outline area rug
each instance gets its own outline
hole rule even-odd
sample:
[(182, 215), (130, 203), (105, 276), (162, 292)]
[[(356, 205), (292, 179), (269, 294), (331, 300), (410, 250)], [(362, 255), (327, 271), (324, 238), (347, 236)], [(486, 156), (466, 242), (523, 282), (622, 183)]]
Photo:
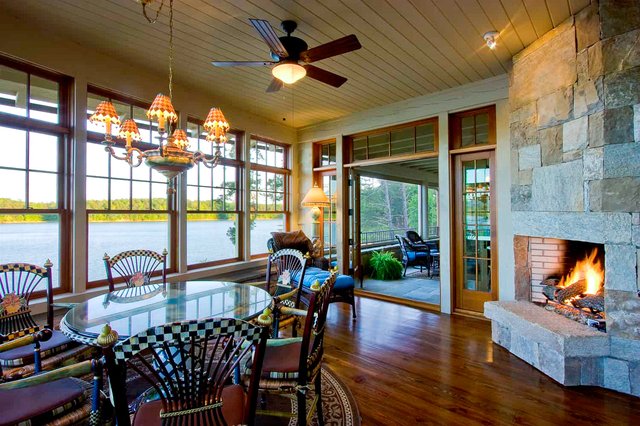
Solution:
[[(341, 381), (333, 371), (324, 365), (321, 372), (322, 388), (322, 401), (325, 426), (360, 426), (361, 420), (356, 402), (348, 387)], [(282, 396), (269, 395), (267, 398), (267, 409), (271, 410), (284, 411), (290, 410), (292, 414), (297, 413), (297, 402), (294, 397), (292, 399)], [(275, 426), (283, 425), (294, 426), (298, 424), (296, 415), (290, 419), (266, 416), (258, 416), (256, 420), (256, 425)], [(306, 400), (312, 402), (314, 395), (312, 390)], [(317, 426), (317, 419), (314, 413), (314, 417), (310, 425)]]

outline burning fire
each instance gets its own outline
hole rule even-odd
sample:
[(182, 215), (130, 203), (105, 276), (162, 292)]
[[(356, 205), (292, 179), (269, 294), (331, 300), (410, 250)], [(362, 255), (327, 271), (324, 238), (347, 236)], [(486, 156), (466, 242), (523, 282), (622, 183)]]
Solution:
[(559, 288), (563, 288), (581, 280), (585, 280), (586, 286), (585, 294), (595, 295), (601, 290), (604, 284), (604, 269), (601, 263), (597, 258), (598, 251), (595, 247), (591, 253), (582, 260), (576, 262), (576, 265), (570, 273), (563, 277), (558, 285)]

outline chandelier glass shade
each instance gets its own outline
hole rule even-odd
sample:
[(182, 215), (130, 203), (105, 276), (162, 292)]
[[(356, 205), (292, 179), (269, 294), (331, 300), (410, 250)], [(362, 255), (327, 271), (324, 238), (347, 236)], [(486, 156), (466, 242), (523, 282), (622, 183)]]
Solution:
[(272, 75), (287, 84), (292, 84), (306, 76), (306, 69), (295, 61), (284, 61), (272, 68)]
[[(169, 96), (159, 93), (155, 98), (146, 114), (150, 121), (157, 121), (158, 135), (158, 145), (144, 151), (133, 145), (142, 139), (135, 121), (130, 118), (122, 122), (115, 141), (112, 132), (112, 125), (120, 125), (121, 121), (113, 104), (108, 100), (100, 102), (89, 121), (97, 125), (105, 125), (105, 149), (113, 158), (125, 161), (132, 167), (138, 167), (144, 161), (146, 165), (164, 175), (168, 180), (169, 192), (176, 192), (173, 188), (173, 178), (190, 169), (199, 162), (212, 169), (218, 165), (221, 155), (220, 145), (227, 141), (226, 133), (230, 127), (220, 108), (211, 108), (203, 126), (208, 133), (205, 139), (216, 146), (214, 156), (207, 155), (199, 151), (189, 151), (189, 140), (185, 131), (176, 127), (179, 118), (171, 102), (173, 68), (173, 0), (169, 0)], [(148, 17), (145, 8), (151, 1), (142, 1), (144, 15), (150, 23), (155, 23), (164, 1), (162, 2), (154, 20)], [(117, 153), (116, 148), (124, 148), (124, 152)]]

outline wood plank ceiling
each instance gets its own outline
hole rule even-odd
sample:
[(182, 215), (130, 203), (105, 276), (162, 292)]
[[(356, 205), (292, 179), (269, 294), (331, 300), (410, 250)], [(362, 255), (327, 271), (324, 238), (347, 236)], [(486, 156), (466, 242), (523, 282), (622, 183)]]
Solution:
[[(588, 4), (589, 0), (276, 0), (174, 0), (175, 80), (210, 92), (216, 104), (232, 104), (253, 113), (295, 127), (303, 127), (363, 110), (438, 91), (505, 73), (509, 70), (512, 56)], [(0, 11), (28, 21), (42, 30), (59, 32), (79, 43), (149, 69), (164, 70), (167, 65), (166, 48), (154, 48), (158, 42), (168, 43), (168, 5), (163, 8), (158, 24), (148, 24), (142, 15), (140, 5), (132, 0), (56, 0), (54, 8), (50, 2), (38, 0), (1, 2)], [(363, 49), (313, 64), (349, 78), (348, 82), (337, 89), (307, 78), (274, 94), (264, 93), (272, 77), (268, 68), (214, 68), (210, 60), (269, 60), (269, 50), (250, 24), (248, 18), (267, 19), (281, 36), (280, 20), (293, 19), (299, 23), (294, 35), (303, 39), (312, 47), (352, 33), (357, 35)], [(498, 48), (492, 51), (485, 46), (482, 35), (489, 30), (499, 30)]]

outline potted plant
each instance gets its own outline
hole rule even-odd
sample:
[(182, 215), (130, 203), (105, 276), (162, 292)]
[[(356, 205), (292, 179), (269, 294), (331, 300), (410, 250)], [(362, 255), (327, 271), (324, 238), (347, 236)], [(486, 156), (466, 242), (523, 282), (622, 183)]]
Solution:
[(369, 261), (369, 266), (371, 270), (371, 278), (382, 280), (396, 280), (402, 278), (403, 267), (402, 263), (397, 259), (391, 251), (375, 251), (373, 252)]

